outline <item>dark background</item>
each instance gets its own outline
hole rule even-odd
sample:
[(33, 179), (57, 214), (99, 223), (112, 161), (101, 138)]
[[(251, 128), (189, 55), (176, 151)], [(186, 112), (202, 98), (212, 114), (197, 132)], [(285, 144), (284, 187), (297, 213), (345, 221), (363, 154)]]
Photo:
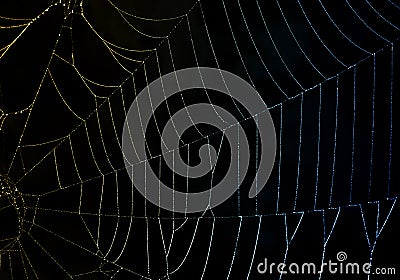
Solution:
[[(369, 262), (373, 246), (372, 267), (398, 267), (398, 165), (399, 44), (399, 6), (389, 1), (350, 1), (322, 1), (267, 1), (113, 1), (116, 5), (136, 18), (120, 12), (107, 1), (66, 1), (63, 6), (44, 1), (3, 1), (0, 5), (1, 26), (13, 26), (31, 21), (22, 19), (40, 16), (18, 37), (26, 26), (0, 29), (0, 108), (6, 115), (0, 114), (0, 171), (3, 190), (0, 196), (0, 244), (1, 256), (0, 279), (110, 279), (161, 279), (217, 279), (226, 279), (230, 269), (230, 279), (278, 279), (278, 275), (259, 275), (256, 266), (266, 258), (271, 262), (283, 262), (286, 250), (286, 234), (289, 239), (302, 219), (287, 252), (286, 263), (321, 262), (322, 258), (335, 261), (338, 251), (346, 251), (349, 262)], [(132, 186), (123, 164), (120, 143), (125, 114), (135, 97), (148, 83), (169, 72), (197, 65), (224, 69), (238, 75), (254, 85), (269, 108), (274, 121), (279, 145), (274, 169), (265, 189), (254, 199), (247, 199), (249, 183), (258, 163), (252, 159), (249, 178), (229, 200), (211, 211), (184, 216), (159, 209), (145, 200)], [(167, 262), (162, 241), (169, 242), (173, 228), (177, 228)], [(214, 92), (208, 93), (232, 112), (236, 109)], [(149, 141), (157, 150), (157, 130), (147, 131)], [(350, 279), (348, 275), (323, 274), (322, 279)], [(245, 123), (251, 140), (255, 141), (254, 123)], [(221, 160), (220, 178), (230, 157), (225, 155)], [(299, 275), (293, 279), (317, 279), (319, 276)], [(372, 276), (371, 279), (396, 279), (396, 276)], [(160, 110), (155, 118), (166, 119), (165, 111)], [(374, 238), (384, 224), (379, 239)], [(16, 40), (9, 50), (4, 47)], [(257, 157), (252, 145), (253, 159)], [(172, 101), (173, 106), (183, 105)]]

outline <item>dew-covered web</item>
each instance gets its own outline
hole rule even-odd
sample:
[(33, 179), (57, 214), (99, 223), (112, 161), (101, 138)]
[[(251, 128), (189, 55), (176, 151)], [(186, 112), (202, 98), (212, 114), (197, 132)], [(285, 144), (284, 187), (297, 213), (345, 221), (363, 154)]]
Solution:
[[(353, 262), (370, 262), (373, 267), (397, 267), (398, 259), (389, 258), (398, 245), (398, 155), (399, 53), (400, 3), (390, 0), (304, 1), (183, 0), (165, 1), (72, 0), (68, 1), (1, 1), (0, 13), (0, 279), (267, 279), (257, 271), (257, 264), (267, 259), (271, 262), (322, 262), (336, 259), (336, 254), (343, 250)], [(151, 82), (165, 74), (184, 68), (198, 66), (219, 68), (239, 75), (258, 90), (274, 120), (277, 138), (277, 150), (274, 168), (265, 188), (253, 199), (248, 198), (250, 180), (246, 177), (237, 192), (219, 207), (196, 214), (181, 214), (163, 210), (149, 202), (136, 190), (129, 178), (123, 159), (121, 136), (126, 115), (137, 94)], [(239, 109), (218, 92), (195, 90), (181, 93), (153, 111), (156, 120), (146, 133), (149, 157), (133, 164), (131, 168), (150, 160), (159, 177), (171, 187), (184, 191), (187, 186), (177, 179), (169, 169), (160, 165), (160, 125), (173, 113), (197, 101), (200, 96), (234, 111)], [(229, 149), (224, 148), (222, 135), (206, 125), (199, 125), (183, 136), (181, 148), (191, 161), (196, 161), (200, 144), (214, 143), (221, 168), (212, 172), (211, 181), (223, 179), (224, 166), (229, 163)], [(244, 125), (257, 143), (256, 116), (247, 116), (247, 120), (238, 120), (238, 125)], [(248, 177), (254, 177), (259, 158), (258, 144), (253, 147)], [(295, 279), (330, 279), (330, 274), (302, 275)], [(207, 177), (195, 187), (208, 189), (211, 180)], [(291, 276), (274, 273), (268, 279), (290, 278)], [(134, 130), (132, 138), (144, 134)], [(334, 279), (348, 279), (345, 274)], [(362, 279), (379, 277), (362, 275)]]

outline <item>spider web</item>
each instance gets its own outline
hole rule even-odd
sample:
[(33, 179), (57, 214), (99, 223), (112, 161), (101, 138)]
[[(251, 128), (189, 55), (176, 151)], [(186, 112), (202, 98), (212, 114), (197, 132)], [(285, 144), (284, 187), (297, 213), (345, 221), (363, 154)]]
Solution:
[[(260, 279), (256, 266), (266, 258), (274, 262), (321, 262), (335, 258), (337, 251), (346, 251), (353, 261), (380, 266), (397, 265), (387, 252), (396, 252), (398, 231), (394, 221), (398, 216), (398, 116), (394, 106), (398, 103), (399, 19), (400, 5), (393, 1), (259, 1), (148, 1), (144, 3), (88, 0), (14, 3), (10, 1), (0, 4), (0, 120), (1, 146), (0, 177), (0, 279), (225, 279)], [(121, 135), (126, 114), (136, 95), (152, 81), (175, 70), (198, 66), (220, 68), (239, 75), (256, 88), (267, 105), (275, 123), (278, 145), (276, 162), (269, 181), (261, 193), (253, 199), (248, 199), (246, 182), (225, 204), (199, 214), (178, 214), (162, 210), (146, 201), (132, 185), (123, 162)], [(186, 152), (194, 157), (198, 152), (195, 142), (190, 142)], [(175, 104), (186, 106), (190, 99), (181, 94)], [(200, 133), (199, 140), (212, 141), (212, 135)], [(162, 137), (157, 124), (151, 135)], [(154, 110), (161, 120), (170, 115)], [(249, 165), (256, 167), (258, 150)], [(321, 274), (312, 277), (326, 279), (329, 275)], [(161, 179), (167, 170), (158, 168)], [(211, 97), (218, 93), (207, 91), (206, 96)], [(215, 141), (223, 143), (217, 132)], [(290, 277), (277, 274), (276, 279)]]

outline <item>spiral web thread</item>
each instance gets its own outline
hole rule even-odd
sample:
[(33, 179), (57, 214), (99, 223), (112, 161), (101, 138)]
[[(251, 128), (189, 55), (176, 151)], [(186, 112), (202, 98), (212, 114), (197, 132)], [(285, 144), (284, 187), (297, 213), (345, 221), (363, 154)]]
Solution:
[[(31, 55), (24, 39), (44, 21), (54, 25), (33, 44), (48, 40), (47, 60), (41, 63), (32, 86), (27, 93), (29, 101), (18, 103), (13, 110), (5, 106), (0, 108), (0, 127), (2, 142), (1, 173), (11, 192), (1, 192), (0, 199), (15, 199), (10, 193), (22, 194), (24, 214), (12, 243), (5, 243), (9, 238), (1, 240), (0, 270), (5, 279), (41, 278), (45, 275), (62, 275), (67, 278), (95, 277), (141, 279), (177, 279), (188, 272), (185, 268), (195, 264), (194, 279), (212, 278), (217, 269), (223, 279), (252, 279), (256, 277), (256, 264), (269, 254), (267, 241), (271, 232), (270, 224), (278, 225), (274, 231), (281, 243), (274, 260), (286, 262), (299, 244), (296, 237), (314, 232), (317, 237), (315, 258), (321, 262), (336, 251), (328, 245), (335, 236), (352, 232), (336, 229), (351, 218), (365, 245), (361, 255), (374, 265), (374, 254), (387, 225), (394, 222), (392, 216), (397, 214), (396, 136), (398, 125), (394, 109), (397, 100), (398, 70), (399, 5), (393, 1), (345, 1), (335, 6), (321, 1), (314, 1), (315, 10), (301, 0), (287, 4), (280, 0), (265, 4), (257, 0), (245, 4), (241, 1), (228, 2), (223, 0), (210, 4), (205, 1), (191, 1), (179, 15), (166, 9), (173, 16), (155, 17), (137, 15), (134, 8), (111, 1), (102, 1), (103, 15), (112, 14), (122, 33), (139, 38), (124, 41), (105, 32), (92, 9), (98, 4), (91, 1), (54, 1), (20, 13), (32, 15), (21, 19), (14, 10), (0, 9), (1, 32), (8, 35), (0, 43), (0, 60), (3, 73), (24, 48)], [(236, 71), (259, 91), (274, 119), (278, 138), (277, 158), (271, 179), (261, 194), (249, 202), (245, 202), (247, 191), (238, 189), (226, 211), (211, 210), (197, 216), (165, 213), (151, 205), (135, 191), (128, 179), (122, 159), (120, 138), (123, 121), (136, 93), (163, 74), (185, 67), (201, 66), (203, 47), (210, 52), (211, 66), (223, 69), (230, 65), (223, 56), (227, 48), (233, 54), (230, 60)], [(97, 77), (86, 64), (103, 59), (114, 67), (107, 73), (111, 78)], [(2, 106), (20, 93), (6, 90), (19, 88), (2, 79), (0, 93)], [(95, 50), (91, 57), (80, 48), (89, 41)], [(215, 263), (220, 247), (225, 251), (221, 266)], [(225, 245), (216, 241), (221, 230), (226, 237)], [(58, 120), (50, 120), (57, 110), (66, 115)], [(339, 16), (338, 9), (352, 17), (346, 21)], [(227, 41), (220, 43), (221, 31), (226, 35)], [(4, 201), (5, 208), (17, 207)], [(185, 59), (180, 60), (178, 52), (184, 52)], [(306, 225), (312, 219), (315, 229)], [(161, 251), (154, 253), (155, 242)], [(322, 55), (311, 52), (315, 47)], [(91, 38), (84, 42), (85, 33)], [(273, 9), (275, 17), (271, 16), (269, 9)], [(78, 105), (84, 97), (84, 105)]]

